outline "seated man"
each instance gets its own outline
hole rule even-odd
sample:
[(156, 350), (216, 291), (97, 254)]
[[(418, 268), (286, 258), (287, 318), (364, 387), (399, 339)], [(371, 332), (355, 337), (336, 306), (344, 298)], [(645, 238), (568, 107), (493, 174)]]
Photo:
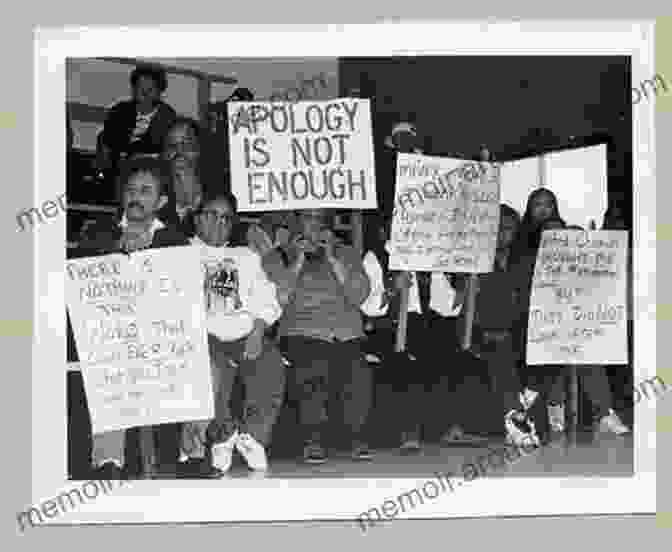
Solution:
[(343, 408), (343, 416), (350, 432), (353, 458), (357, 460), (368, 460), (372, 457), (362, 432), (370, 409), (372, 394), (372, 372), (364, 358), (361, 347), (364, 334), (360, 306), (369, 294), (369, 280), (363, 269), (359, 255), (350, 247), (335, 244), (335, 237), (330, 225), (330, 217), (322, 210), (301, 211), (291, 232), (292, 236), (283, 256), (277, 248), (267, 255), (264, 264), (271, 280), (279, 284), (278, 292), (284, 312), (279, 325), (279, 334), (292, 364), (293, 388), (300, 404), (300, 421), (305, 439), (304, 460), (308, 463), (324, 463), (327, 459), (322, 428), (327, 400), (330, 414), (337, 405)]

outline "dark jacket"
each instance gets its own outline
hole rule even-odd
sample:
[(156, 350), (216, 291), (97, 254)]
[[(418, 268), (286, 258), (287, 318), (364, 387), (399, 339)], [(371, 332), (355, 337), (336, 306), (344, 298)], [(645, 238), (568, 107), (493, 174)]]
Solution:
[(136, 102), (132, 100), (125, 100), (114, 105), (109, 111), (104, 126), (102, 138), (103, 143), (113, 151), (113, 162), (116, 163), (121, 153), (133, 154), (137, 153), (146, 154), (156, 154), (161, 153), (165, 136), (178, 115), (171, 106), (164, 102), (159, 102), (157, 111), (144, 135), (138, 140), (131, 144), (130, 139), (136, 124)]

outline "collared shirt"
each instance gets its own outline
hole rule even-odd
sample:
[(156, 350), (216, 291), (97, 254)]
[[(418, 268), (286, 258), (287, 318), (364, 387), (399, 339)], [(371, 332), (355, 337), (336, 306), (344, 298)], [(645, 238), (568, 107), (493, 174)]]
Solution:
[[(149, 229), (150, 236), (153, 238), (156, 231), (166, 228), (166, 225), (156, 218), (154, 218), (151, 225)], [(126, 215), (124, 214), (120, 222), (119, 221), (119, 226), (122, 230), (128, 228), (128, 220)]]

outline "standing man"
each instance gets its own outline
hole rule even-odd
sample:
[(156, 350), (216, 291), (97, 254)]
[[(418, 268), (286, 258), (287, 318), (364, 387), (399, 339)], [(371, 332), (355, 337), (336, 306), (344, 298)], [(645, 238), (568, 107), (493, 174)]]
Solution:
[(324, 210), (306, 210), (298, 213), (289, 244), (284, 247), (284, 256), (278, 248), (267, 255), (264, 265), (272, 281), (278, 284), (278, 296), (285, 310), (279, 325), (279, 334), (284, 341), (286, 351), (292, 363), (293, 387), (300, 404), (300, 421), (305, 438), (304, 461), (313, 464), (323, 463), (328, 459), (323, 436), (323, 420), (329, 398), (329, 415), (337, 405), (342, 407), (344, 420), (350, 431), (353, 460), (370, 460), (371, 456), (363, 431), (371, 405), (372, 393), (372, 373), (362, 354), (363, 325), (360, 306), (369, 294), (370, 284), (358, 253), (351, 247), (337, 244), (332, 228), (332, 217)]

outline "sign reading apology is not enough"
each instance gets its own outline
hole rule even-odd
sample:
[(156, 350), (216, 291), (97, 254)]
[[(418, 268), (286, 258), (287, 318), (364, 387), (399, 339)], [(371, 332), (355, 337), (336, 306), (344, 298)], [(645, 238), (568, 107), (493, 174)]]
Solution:
[(287, 103), (283, 102), (230, 102), (229, 107), (229, 132), (231, 163), (231, 188), (238, 201), (240, 211), (270, 211), (315, 208), (365, 209), (377, 207), (370, 105), (368, 100), (343, 98), (331, 101)]

